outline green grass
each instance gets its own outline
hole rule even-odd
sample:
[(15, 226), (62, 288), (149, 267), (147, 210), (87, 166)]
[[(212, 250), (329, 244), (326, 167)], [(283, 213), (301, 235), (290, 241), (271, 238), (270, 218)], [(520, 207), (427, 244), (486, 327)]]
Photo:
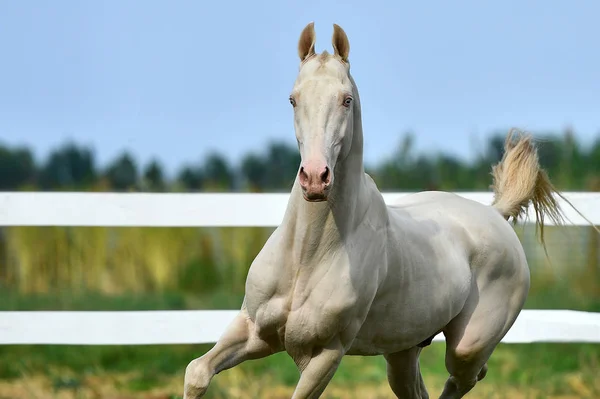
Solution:
[[(159, 387), (170, 379), (182, 380), (185, 368), (189, 361), (209, 349), (211, 345), (125, 346), (8, 346), (0, 348), (0, 379), (16, 379), (27, 375), (44, 374), (51, 380), (57, 389), (65, 389), (72, 384), (83, 384), (86, 376), (133, 372), (138, 372), (122, 387), (130, 391), (143, 391)], [(549, 394), (557, 394), (568, 391), (565, 386), (564, 377), (576, 373), (583, 373), (591, 382), (600, 366), (600, 346), (589, 344), (543, 344), (513, 345), (501, 344), (491, 358), (486, 384), (524, 389), (534, 386)], [(352, 387), (364, 385), (387, 385), (384, 359), (380, 357), (345, 357), (332, 382), (333, 385)], [(237, 372), (258, 377), (269, 376), (269, 382), (274, 385), (293, 386), (297, 381), (299, 374), (292, 360), (283, 352), (268, 358), (246, 362), (239, 366)], [(443, 381), (447, 375), (444, 365), (444, 343), (435, 343), (422, 352), (421, 367), (426, 380)], [(230, 370), (214, 378), (219, 381)]]
[[(164, 385), (169, 381), (182, 381), (184, 370), (190, 360), (205, 353), (213, 345), (88, 346), (33, 345), (0, 346), (0, 380), (11, 380), (42, 374), (48, 378), (55, 389), (62, 390), (85, 385), (86, 377), (97, 375), (132, 373), (127, 382), (120, 382), (121, 388), (132, 392), (145, 391)], [(594, 382), (594, 370), (600, 369), (600, 345), (586, 344), (539, 344), (517, 345), (501, 344), (491, 358), (486, 384), (526, 389), (536, 387), (543, 392), (555, 394), (570, 392), (565, 380), (569, 375), (579, 374), (584, 381)], [(237, 309), (242, 297), (218, 291), (206, 297), (169, 293), (159, 295), (111, 296), (97, 294), (73, 295), (68, 293), (24, 296), (4, 291), (0, 297), (0, 310), (60, 309), (65, 310), (206, 309), (212, 308)], [(380, 357), (346, 357), (331, 383), (335, 386), (356, 387), (366, 385), (380, 386), (387, 384), (384, 359)], [(286, 353), (281, 353), (268, 358), (247, 362), (237, 367), (236, 373), (261, 379), (268, 378), (270, 385), (294, 386), (299, 376), (296, 366)], [(600, 311), (600, 298), (579, 294), (559, 284), (540, 291), (532, 291), (526, 304), (526, 308), (565, 308)], [(422, 351), (421, 368), (426, 379), (441, 384), (447, 375), (444, 365), (444, 343), (435, 343)], [(227, 397), (226, 388), (218, 383), (212, 395)], [(226, 381), (222, 376), (231, 372), (227, 371), (214, 380)]]

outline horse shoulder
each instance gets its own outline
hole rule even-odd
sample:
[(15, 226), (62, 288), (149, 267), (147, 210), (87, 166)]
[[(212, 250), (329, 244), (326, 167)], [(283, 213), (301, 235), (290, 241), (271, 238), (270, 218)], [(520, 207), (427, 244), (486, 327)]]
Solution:
[(286, 296), (290, 279), (286, 274), (290, 269), (285, 267), (285, 237), (278, 227), (273, 233), (250, 265), (246, 280), (244, 305), (251, 320), (255, 322), (258, 330), (268, 334), (273, 333), (284, 324), (288, 314)]

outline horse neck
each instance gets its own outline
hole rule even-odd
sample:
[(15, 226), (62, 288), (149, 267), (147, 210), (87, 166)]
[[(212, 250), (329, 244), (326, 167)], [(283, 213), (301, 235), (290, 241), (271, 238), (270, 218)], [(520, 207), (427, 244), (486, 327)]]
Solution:
[(352, 141), (349, 152), (345, 159), (340, 160), (336, 166), (334, 172), (335, 183), (326, 202), (311, 203), (304, 200), (297, 178), (294, 183), (284, 221), (284, 228), (290, 235), (290, 244), (299, 250), (300, 258), (306, 261), (311, 257), (315, 256), (319, 257), (330, 249), (342, 244), (347, 236), (357, 227), (369, 206), (368, 195), (363, 163), (363, 136), (360, 103), (357, 90), (353, 80), (355, 102)]

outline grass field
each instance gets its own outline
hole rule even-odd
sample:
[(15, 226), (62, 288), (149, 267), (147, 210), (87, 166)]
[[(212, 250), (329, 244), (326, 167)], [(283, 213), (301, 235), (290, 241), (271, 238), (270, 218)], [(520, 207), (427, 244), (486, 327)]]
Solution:
[[(0, 346), (0, 398), (180, 398), (185, 367), (189, 361), (209, 349), (211, 345), (101, 346)], [(586, 344), (537, 344), (529, 345), (501, 344), (490, 360), (488, 376), (468, 396), (474, 398), (600, 398), (600, 345)], [(293, 362), (284, 352), (269, 358), (248, 362), (215, 377), (207, 398), (289, 398), (299, 375)], [(189, 298), (175, 294), (170, 295), (104, 296), (75, 297), (68, 295), (42, 295), (26, 297), (4, 294), (1, 302), (4, 308), (27, 310), (44, 308), (57, 309), (184, 309), (192, 307), (205, 307), (201, 298)], [(384, 360), (380, 357), (345, 357), (324, 398), (393, 398), (386, 380)], [(600, 311), (600, 300), (573, 294), (557, 287), (529, 297), (526, 308), (557, 308), (558, 298), (563, 308), (570, 308)], [(432, 397), (440, 392), (447, 375), (444, 365), (444, 343), (435, 343), (422, 351), (421, 365), (425, 380)], [(229, 297), (229, 309), (241, 300), (222, 293), (216, 296)]]
[[(245, 249), (235, 243), (242, 240), (234, 235), (253, 235), (256, 230), (211, 233), (219, 239), (208, 243), (192, 229), (178, 231), (176, 236), (169, 230), (152, 230), (147, 237), (132, 229), (118, 232), (127, 243), (113, 246), (119, 258), (106, 260), (108, 256), (93, 250), (99, 245), (90, 241), (94, 237), (110, 241), (105, 230), (86, 230), (84, 235), (73, 234), (75, 240), (61, 246), (46, 238), (43, 245), (36, 246), (34, 238), (43, 234), (35, 231), (22, 229), (8, 240), (14, 284), (3, 286), (0, 280), (0, 310), (88, 310), (239, 309), (243, 295), (243, 283), (249, 262), (266, 238), (261, 232)], [(0, 346), (0, 399), (43, 398), (141, 398), (166, 399), (181, 397), (184, 370), (189, 362), (209, 349), (209, 345), (122, 346), (25, 346)], [(600, 398), (600, 344), (545, 344), (515, 345), (501, 344), (490, 359), (488, 376), (466, 397), (473, 398)], [(532, 230), (521, 236), (528, 250), (532, 272), (532, 287), (525, 308), (600, 311), (600, 282), (597, 276), (597, 252), (592, 252), (596, 263), (587, 262), (586, 248), (590, 248), (585, 234), (554, 234), (549, 228), (548, 247), (553, 266), (539, 260), (540, 248), (531, 246)], [(284, 352), (266, 359), (252, 361), (216, 376), (206, 398), (290, 398), (299, 375), (293, 362)], [(357, 398), (394, 398), (387, 384), (384, 359), (380, 357), (346, 357), (323, 397), (344, 399)], [(422, 351), (421, 366), (431, 398), (437, 397), (447, 376), (444, 364), (444, 343), (435, 343)], [(79, 281), (87, 281), (92, 288), (103, 287), (95, 278), (119, 282), (120, 289), (74, 289)], [(161, 252), (161, 246), (179, 240), (185, 241), (179, 248)], [(201, 256), (195, 260), (186, 258), (190, 247), (197, 247)], [(115, 269), (114, 265), (136, 265), (138, 274), (130, 275), (125, 267)], [(51, 259), (56, 265), (69, 264), (68, 270), (55, 270), (48, 265)], [(63, 231), (46, 229), (45, 234), (66, 235)], [(47, 273), (41, 279), (35, 270)], [(88, 265), (90, 269), (76, 269), (80, 265)], [(113, 267), (108, 269), (102, 265), (104, 261)], [(152, 252), (141, 250), (152, 245)], [(26, 265), (26, 274), (18, 269)], [(143, 280), (144, 273), (153, 277)]]
[[(208, 347), (192, 346), (154, 346), (141, 348), (40, 347), (36, 356), (29, 347), (4, 349), (2, 354), (3, 376), (0, 386), (0, 398), (44, 398), (48, 397), (115, 398), (179, 397), (182, 389), (183, 369), (191, 357), (203, 353)], [(480, 398), (600, 398), (600, 381), (597, 374), (600, 369), (600, 351), (597, 345), (560, 345), (536, 344), (532, 345), (501, 345), (490, 360), (488, 377), (478, 384), (469, 397)], [(289, 398), (298, 376), (294, 363), (283, 353), (267, 359), (252, 361), (218, 375), (213, 381), (207, 398)], [(393, 398), (387, 385), (383, 358), (346, 357), (343, 361), (324, 397), (331, 398)], [(425, 381), (433, 398), (440, 392), (446, 377), (443, 362), (443, 343), (436, 343), (423, 351), (421, 363)]]

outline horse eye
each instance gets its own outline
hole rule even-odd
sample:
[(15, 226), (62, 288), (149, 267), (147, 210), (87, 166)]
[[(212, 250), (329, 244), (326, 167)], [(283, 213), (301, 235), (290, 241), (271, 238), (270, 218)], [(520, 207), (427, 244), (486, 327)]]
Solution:
[(347, 97), (346, 97), (343, 104), (345, 107), (349, 107), (353, 99), (351, 99), (353, 98), (349, 96)]
[(296, 103), (293, 97), (290, 97), (289, 100), (291, 105), (294, 107), (296, 106)]

